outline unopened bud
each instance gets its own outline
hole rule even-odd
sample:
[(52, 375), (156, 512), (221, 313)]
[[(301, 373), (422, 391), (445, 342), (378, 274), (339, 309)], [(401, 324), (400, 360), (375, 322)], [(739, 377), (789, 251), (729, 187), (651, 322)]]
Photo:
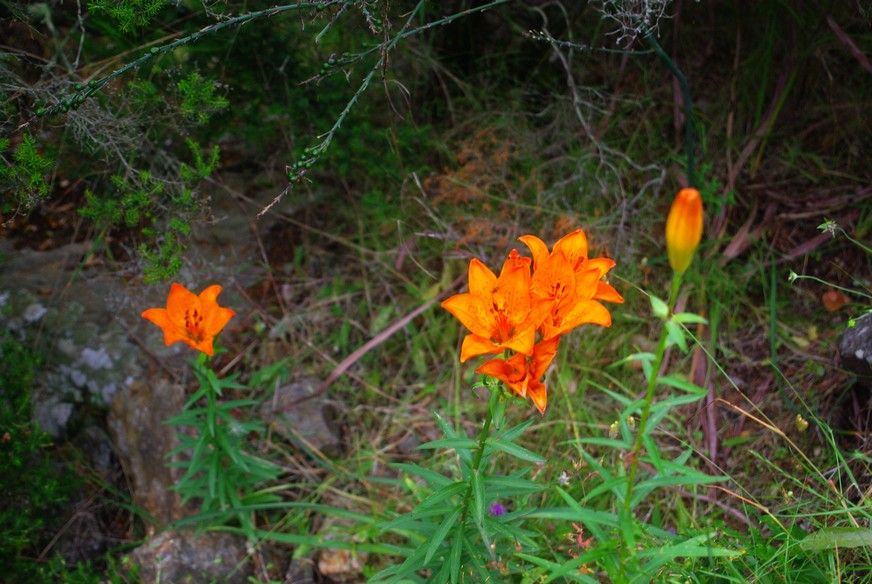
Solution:
[(703, 216), (702, 199), (699, 191), (693, 188), (686, 188), (679, 191), (671, 207), (666, 224), (666, 240), (668, 256), (671, 267), (676, 273), (683, 274), (691, 263), (695, 251), (701, 239), (703, 227)]

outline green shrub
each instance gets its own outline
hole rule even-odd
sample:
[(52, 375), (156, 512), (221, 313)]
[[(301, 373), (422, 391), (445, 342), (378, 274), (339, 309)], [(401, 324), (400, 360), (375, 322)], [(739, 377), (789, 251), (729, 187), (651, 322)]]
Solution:
[(51, 457), (49, 449), (51, 445), (50, 438), (33, 423), (31, 413), (31, 397), (34, 375), (41, 365), (39, 357), (8, 333), (0, 335), (0, 490), (3, 494), (3, 504), (0, 508), (0, 565), (4, 566), (3, 579), (8, 582), (35, 582), (42, 572), (34, 560), (45, 543), (45, 538), (56, 528), (53, 511), (67, 500), (75, 483)]

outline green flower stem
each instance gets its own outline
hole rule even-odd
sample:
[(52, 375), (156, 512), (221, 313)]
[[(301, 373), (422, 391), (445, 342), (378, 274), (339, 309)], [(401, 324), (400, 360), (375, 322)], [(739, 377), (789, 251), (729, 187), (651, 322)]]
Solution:
[[(630, 467), (628, 473), (627, 491), (625, 496), (624, 505), (625, 510), (629, 516), (631, 512), (631, 501), (636, 477), (638, 470), (638, 461), (647, 424), (650, 415), (656, 383), (667, 345), (668, 333), (664, 325), (661, 329), (658, 345), (647, 386), (645, 398), (636, 436), (630, 455)], [(682, 274), (675, 273), (673, 277), (670, 295), (669, 297), (667, 318), (672, 314), (681, 284)]]
[(214, 389), (207, 383), (206, 391), (207, 401), (207, 428), (212, 439), (216, 439), (216, 433), (217, 403)]
[[(501, 390), (489, 387), (491, 393), (485, 420), (477, 439), (477, 445), (473, 460), (471, 472), (475, 475), (479, 473), (484, 451), (492, 422), (501, 394)], [(473, 491), (472, 476), (470, 476), (469, 483), (463, 501), (460, 524), (463, 525), (468, 513), (469, 506)]]
[(695, 172), (695, 127), (694, 114), (688, 81), (683, 73), (658, 42), (653, 31), (649, 31), (644, 37), (644, 39), (668, 68), (678, 82), (681, 90), (685, 113), (685, 138), (686, 170), (688, 185), (692, 187), (697, 186)]
[(206, 410), (206, 430), (212, 439), (216, 439), (217, 404), (216, 393), (208, 379), (209, 362), (210, 360), (206, 354), (200, 353), (196, 358), (194, 364), (195, 370), (200, 373), (196, 376), (200, 381), (200, 386), (207, 399)]

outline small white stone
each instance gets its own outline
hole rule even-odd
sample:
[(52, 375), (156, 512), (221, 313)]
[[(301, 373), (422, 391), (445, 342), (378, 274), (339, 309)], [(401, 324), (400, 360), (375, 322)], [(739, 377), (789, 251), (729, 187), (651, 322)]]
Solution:
[(47, 313), (47, 309), (41, 303), (33, 303), (26, 307), (22, 316), (26, 322), (33, 323), (39, 320)]
[(102, 399), (104, 404), (110, 404), (114, 395), (117, 390), (117, 385), (114, 383), (108, 383), (100, 389), (100, 395)]
[(81, 388), (86, 386), (88, 380), (84, 373), (77, 369), (70, 369), (70, 378), (74, 385)]
[(865, 353), (863, 349), (858, 349), (855, 351), (855, 355), (857, 359), (863, 359), (865, 355)]
[(58, 341), (57, 346), (58, 350), (65, 355), (72, 358), (75, 357), (77, 352), (75, 344), (70, 340), (65, 338)]
[(113, 364), (112, 358), (109, 356), (104, 347), (100, 347), (97, 351), (89, 348), (84, 348), (81, 352), (81, 359), (83, 363), (92, 369), (96, 370), (103, 369), (108, 369), (112, 368)]
[(69, 403), (57, 401), (50, 401), (41, 403), (36, 405), (34, 411), (34, 419), (39, 426), (46, 432), (56, 438), (60, 436), (62, 432), (73, 412), (73, 405)]

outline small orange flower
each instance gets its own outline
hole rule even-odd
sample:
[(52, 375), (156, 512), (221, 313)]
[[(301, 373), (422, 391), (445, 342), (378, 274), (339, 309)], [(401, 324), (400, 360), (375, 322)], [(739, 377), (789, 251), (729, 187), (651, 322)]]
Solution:
[(678, 192), (669, 212), (666, 224), (666, 242), (669, 262), (673, 270), (678, 274), (684, 273), (691, 263), (695, 251), (701, 239), (703, 228), (703, 214), (702, 199), (699, 191), (693, 188), (685, 188)]
[(541, 331), (544, 339), (563, 334), (582, 324), (588, 323), (611, 326), (611, 314), (599, 301), (622, 303), (624, 299), (612, 286), (602, 281), (602, 277), (615, 266), (615, 262), (608, 258), (587, 258), (588, 244), (584, 232), (579, 229), (559, 239), (549, 254), (547, 245), (536, 236), (526, 235), (519, 238), (531, 251), (534, 261), (534, 271), (531, 282), (531, 292), (533, 299), (533, 313), (542, 315)]
[(527, 355), (531, 354), (535, 339), (535, 333), (538, 323), (531, 319), (530, 277), (530, 258), (522, 257), (516, 250), (512, 250), (505, 262), (498, 277), (478, 259), (471, 259), (468, 274), (470, 292), (451, 296), (440, 304), (472, 332), (464, 338), (461, 350), (460, 362), (482, 354), (496, 354), (508, 349)]
[(224, 327), (235, 314), (234, 310), (219, 306), (216, 300), (222, 289), (220, 285), (209, 286), (197, 296), (182, 285), (173, 282), (168, 296), (166, 308), (149, 308), (140, 315), (161, 328), (164, 334), (164, 341), (167, 346), (177, 342), (182, 342), (193, 348), (210, 356), (214, 355), (213, 342), (214, 338)]
[(477, 373), (487, 375), (501, 380), (518, 395), (525, 398), (529, 397), (543, 415), (547, 405), (547, 393), (545, 384), (540, 381), (557, 353), (559, 342), (559, 336), (536, 343), (530, 357), (520, 354), (516, 354), (506, 359), (493, 359), (485, 363), (476, 369)]

